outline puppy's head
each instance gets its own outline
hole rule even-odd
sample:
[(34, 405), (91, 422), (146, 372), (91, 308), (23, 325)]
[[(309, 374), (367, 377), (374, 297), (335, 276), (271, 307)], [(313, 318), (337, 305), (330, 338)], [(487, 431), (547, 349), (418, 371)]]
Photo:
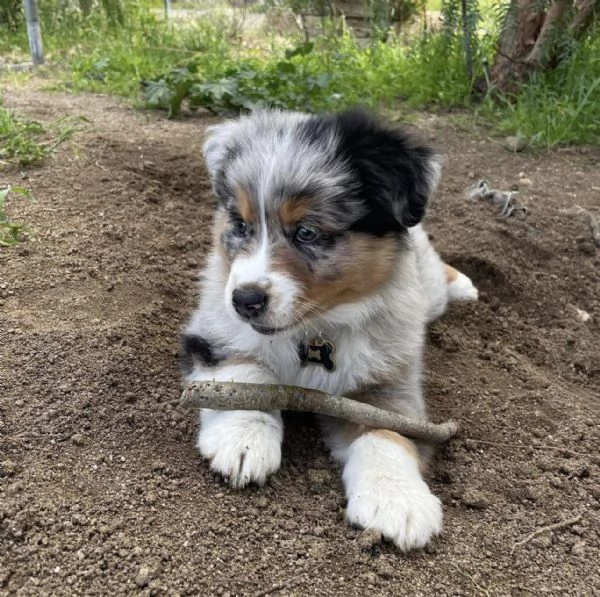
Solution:
[(440, 171), (438, 159), (429, 148), (416, 142), (405, 133), (388, 128), (362, 112), (315, 116), (289, 112), (263, 111), (212, 128), (204, 147), (205, 158), (219, 202), (215, 223), (215, 243), (229, 269), (224, 298), (228, 309), (261, 333), (270, 334), (304, 325), (308, 319), (321, 316), (341, 304), (354, 303), (377, 291), (389, 280), (397, 253), (408, 228), (420, 222)]

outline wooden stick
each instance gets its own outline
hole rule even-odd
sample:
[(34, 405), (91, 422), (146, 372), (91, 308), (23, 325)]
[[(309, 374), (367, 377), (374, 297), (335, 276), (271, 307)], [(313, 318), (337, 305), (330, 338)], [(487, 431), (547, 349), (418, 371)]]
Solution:
[(185, 386), (181, 399), (181, 405), (186, 408), (205, 408), (221, 410), (282, 410), (310, 412), (339, 418), (370, 427), (388, 429), (412, 438), (425, 440), (435, 443), (443, 443), (458, 433), (458, 425), (452, 421), (436, 424), (423, 420), (410, 419), (394, 412), (382, 409), (341, 396), (337, 396), (316, 390), (284, 385), (266, 385), (246, 383), (208, 381), (191, 383)]

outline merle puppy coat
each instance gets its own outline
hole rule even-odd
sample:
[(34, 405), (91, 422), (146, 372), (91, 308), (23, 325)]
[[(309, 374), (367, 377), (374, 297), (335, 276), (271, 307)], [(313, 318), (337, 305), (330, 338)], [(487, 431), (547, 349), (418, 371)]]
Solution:
[[(419, 419), (427, 417), (421, 385), (425, 324), (442, 314), (450, 299), (475, 299), (478, 293), (468, 278), (442, 262), (420, 224), (440, 174), (440, 158), (427, 146), (361, 112), (321, 115), (265, 110), (210, 128), (203, 152), (218, 201), (214, 224), (214, 244), (201, 278), (201, 299), (183, 335), (181, 364), (186, 381), (203, 380), (291, 384), (348, 396)], [(349, 523), (378, 530), (403, 550), (422, 547), (442, 529), (442, 511), (440, 502), (421, 476), (428, 449), (392, 431), (368, 428), (334, 419), (320, 420), (334, 458), (342, 462)], [(280, 412), (203, 410), (197, 447), (213, 468), (236, 487), (263, 482), (280, 467), (283, 424)]]

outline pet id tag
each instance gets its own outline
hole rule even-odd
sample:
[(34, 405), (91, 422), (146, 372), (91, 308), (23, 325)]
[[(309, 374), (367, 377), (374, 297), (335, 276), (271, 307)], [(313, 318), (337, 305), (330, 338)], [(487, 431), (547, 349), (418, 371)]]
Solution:
[(302, 366), (306, 366), (310, 364), (314, 364), (321, 365), (327, 371), (332, 373), (335, 369), (335, 344), (330, 340), (323, 338), (315, 338), (299, 345), (299, 354)]

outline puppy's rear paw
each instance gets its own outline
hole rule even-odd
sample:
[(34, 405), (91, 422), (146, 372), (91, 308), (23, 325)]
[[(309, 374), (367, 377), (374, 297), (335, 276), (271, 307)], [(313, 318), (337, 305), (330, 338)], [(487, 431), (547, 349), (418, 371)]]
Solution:
[(424, 547), (433, 537), (442, 531), (442, 512), (440, 500), (433, 495), (421, 477), (416, 460), (403, 448), (385, 439), (368, 434), (356, 440), (350, 448), (350, 456), (344, 471), (344, 477), (348, 502), (346, 513), (346, 518), (349, 523), (364, 528), (375, 529), (381, 532), (384, 537), (392, 541), (403, 551), (407, 551)]
[(462, 273), (455, 270), (456, 272), (456, 276), (448, 285), (448, 296), (451, 301), (474, 301), (478, 300), (478, 291), (469, 277)]
[(225, 477), (234, 488), (241, 488), (253, 482), (260, 485), (264, 484), (268, 476), (279, 469), (281, 461), (281, 445), (283, 434), (283, 426), (280, 415), (255, 411), (233, 411), (227, 412), (203, 411), (201, 427), (197, 444), (203, 456), (209, 460), (211, 469)]

